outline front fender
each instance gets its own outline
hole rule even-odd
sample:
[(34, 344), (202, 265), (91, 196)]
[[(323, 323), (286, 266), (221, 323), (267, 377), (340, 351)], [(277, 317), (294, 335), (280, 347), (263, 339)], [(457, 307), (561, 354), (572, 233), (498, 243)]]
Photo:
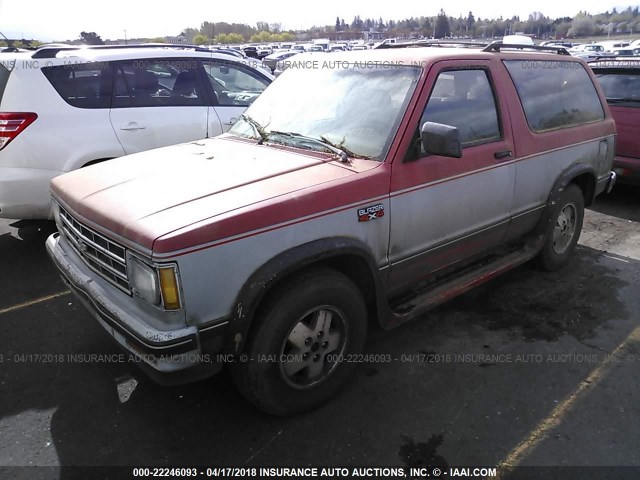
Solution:
[(375, 262), (374, 257), (368, 246), (359, 240), (343, 237), (316, 240), (296, 247), (281, 253), (268, 261), (255, 271), (242, 287), (235, 301), (225, 348), (229, 353), (237, 354), (242, 351), (250, 327), (258, 307), (269, 291), (286, 278), (306, 268), (328, 262), (339, 257), (355, 257), (366, 265), (367, 271), (375, 285), (375, 293), (378, 300), (384, 289), (385, 280), (379, 273), (379, 269)]

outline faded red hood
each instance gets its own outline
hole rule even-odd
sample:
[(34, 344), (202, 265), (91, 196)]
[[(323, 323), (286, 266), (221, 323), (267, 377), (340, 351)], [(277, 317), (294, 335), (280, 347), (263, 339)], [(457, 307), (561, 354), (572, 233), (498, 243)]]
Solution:
[(156, 238), (209, 218), (302, 189), (348, 176), (374, 167), (380, 163), (369, 161), (357, 161), (349, 165), (333, 161), (326, 155), (306, 154), (271, 146), (260, 146), (226, 136), (157, 149), (123, 157), (71, 172), (52, 180), (52, 193), (74, 211), (109, 232), (113, 232), (150, 250)]

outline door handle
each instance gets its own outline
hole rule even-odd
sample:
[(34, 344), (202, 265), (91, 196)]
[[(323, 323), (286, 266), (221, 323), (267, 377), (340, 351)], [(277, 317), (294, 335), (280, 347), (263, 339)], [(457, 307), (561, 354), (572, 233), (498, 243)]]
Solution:
[(125, 131), (142, 130), (147, 128), (143, 126), (141, 126), (136, 122), (131, 122), (126, 125), (127, 126), (120, 127), (120, 129)]
[(236, 117), (231, 117), (227, 123), (224, 123), (224, 125), (231, 126), (235, 124), (237, 122), (238, 118)]
[(499, 160), (513, 157), (513, 152), (510, 150), (507, 150), (503, 151), (495, 152), (494, 157), (496, 158), (495, 159)]

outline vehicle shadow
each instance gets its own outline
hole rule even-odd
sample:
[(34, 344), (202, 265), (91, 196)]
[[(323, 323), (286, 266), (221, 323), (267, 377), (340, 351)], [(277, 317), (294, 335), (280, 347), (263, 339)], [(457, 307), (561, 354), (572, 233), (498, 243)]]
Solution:
[(640, 186), (620, 185), (616, 185), (610, 193), (598, 196), (593, 205), (589, 208), (594, 211), (615, 217), (630, 220), (636, 222), (640, 222)]
[(48, 236), (56, 231), (55, 223), (47, 221), (29, 221), (21, 220), (10, 223), (11, 231), (0, 235), (0, 263), (2, 267), (2, 275), (0, 275), (0, 292), (11, 292), (11, 295), (0, 295), (0, 309), (37, 298), (66, 289), (60, 280), (57, 271), (47, 255), (44, 244)]
[[(75, 466), (127, 466), (382, 465), (400, 465), (413, 455), (421, 455), (426, 466), (433, 459), (451, 464), (493, 464), (531, 428), (549, 413), (545, 398), (557, 394), (539, 386), (549, 381), (537, 365), (514, 367), (453, 364), (416, 365), (399, 362), (358, 365), (358, 375), (338, 398), (318, 410), (292, 418), (277, 418), (260, 413), (240, 397), (226, 373), (191, 385), (161, 388), (145, 377), (80, 305), (68, 299), (54, 301), (36, 312), (8, 314), (0, 324), (0, 333), (13, 352), (62, 354), (61, 362), (5, 362), (0, 375), (6, 395), (0, 401), (0, 418), (34, 409), (54, 409), (49, 430), (60, 466), (59, 479), (83, 478)], [(560, 347), (567, 338), (593, 342), (600, 329), (617, 320), (628, 320), (629, 313), (618, 293), (627, 286), (612, 267), (600, 263), (601, 252), (582, 247), (571, 265), (561, 272), (547, 273), (525, 265), (389, 333), (372, 328), (366, 351), (398, 357), (404, 353), (450, 351), (482, 351), (490, 347), (506, 350), (523, 342), (556, 342)], [(478, 439), (500, 439), (500, 444), (489, 450), (482, 448), (463, 454), (469, 424)], [(580, 365), (571, 378), (552, 384), (561, 399), (568, 380), (578, 382), (584, 377)], [(499, 410), (519, 415), (522, 420), (515, 426), (508, 417), (488, 419), (487, 413)]]

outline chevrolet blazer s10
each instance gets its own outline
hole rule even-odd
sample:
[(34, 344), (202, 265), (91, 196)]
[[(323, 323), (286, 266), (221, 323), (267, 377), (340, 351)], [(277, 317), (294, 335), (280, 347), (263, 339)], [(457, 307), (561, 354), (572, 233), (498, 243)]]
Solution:
[(228, 364), (237, 387), (254, 405), (272, 414), (288, 415), (311, 409), (334, 397), (348, 380), (356, 363), (347, 360), (362, 353), (370, 321), (387, 330), (534, 257), (545, 269), (558, 269), (568, 262), (581, 232), (584, 208), (616, 181), (611, 169), (614, 152), (615, 126), (595, 77), (583, 61), (551, 47), (546, 53), (495, 43), (485, 48), (400, 48), (331, 54), (340, 68), (288, 69), (246, 111), (229, 132), (214, 138), (157, 149), (98, 164), (54, 178), (52, 185), (53, 208), (59, 232), (47, 239), (47, 250), (70, 288), (121, 346), (144, 360), (141, 364), (158, 381), (169, 383), (207, 377)]

